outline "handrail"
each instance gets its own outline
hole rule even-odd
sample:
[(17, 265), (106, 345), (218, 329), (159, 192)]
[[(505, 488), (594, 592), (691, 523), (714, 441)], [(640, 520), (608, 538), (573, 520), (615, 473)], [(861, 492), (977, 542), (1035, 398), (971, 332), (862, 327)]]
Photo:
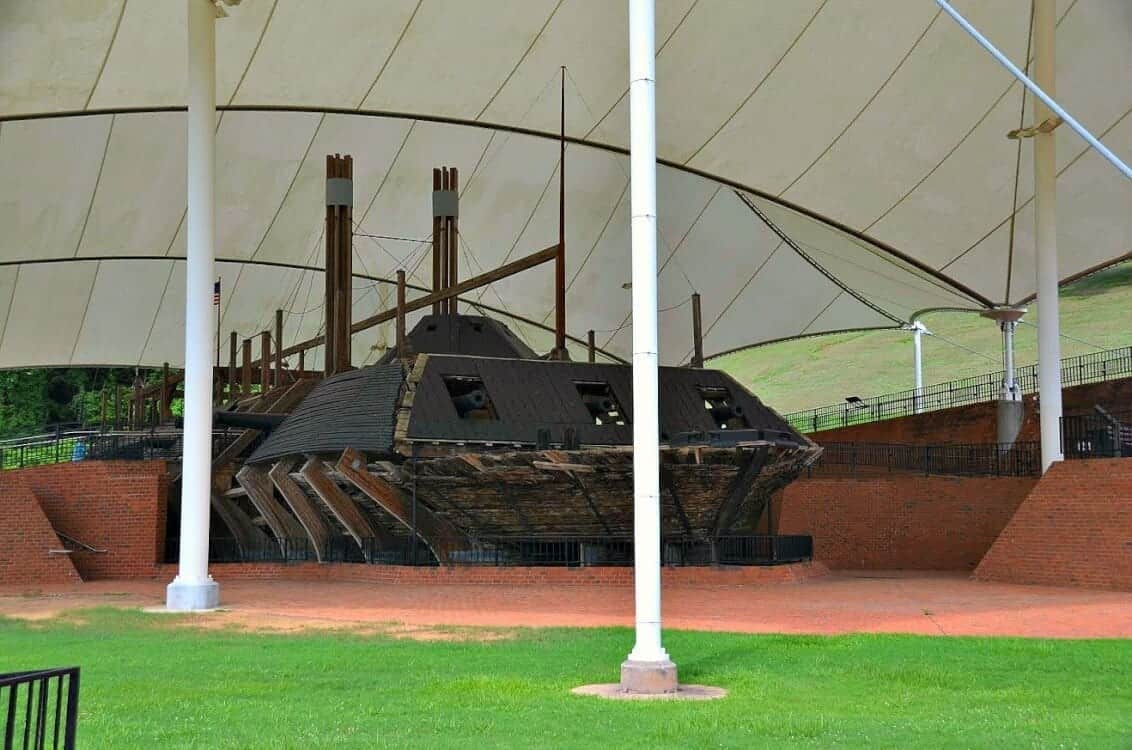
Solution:
[[(808, 433), (889, 419), (995, 400), (1001, 395), (1004, 371), (997, 371), (908, 390), (867, 397), (853, 403), (834, 404), (784, 414), (784, 419), (800, 432)], [(1063, 387), (1104, 381), (1132, 375), (1132, 346), (1061, 359), (1061, 378)], [(1016, 368), (1015, 380), (1022, 394), (1038, 392), (1037, 364)]]

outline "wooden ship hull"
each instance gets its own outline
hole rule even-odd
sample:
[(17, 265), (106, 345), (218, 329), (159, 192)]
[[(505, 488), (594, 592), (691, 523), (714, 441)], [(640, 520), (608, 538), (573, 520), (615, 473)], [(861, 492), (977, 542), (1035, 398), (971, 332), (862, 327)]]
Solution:
[[(353, 162), (338, 156), (328, 158), (325, 335), (275, 350), (273, 375), (269, 335), (261, 335), (260, 380), (264, 391), (252, 396), (250, 340), (244, 340), (242, 373), (237, 378), (236, 335), (232, 336), (227, 377), (230, 398), (215, 420), (235, 432), (213, 463), (214, 542), (226, 529), (246, 560), (257, 550), (277, 548), (283, 558), (443, 563), (512, 562), (630, 563), (633, 526), (632, 447), (632, 367), (588, 342), (588, 362), (569, 362), (565, 317), (565, 236), (561, 225), (558, 244), (467, 280), (459, 281), (457, 170), (433, 170), (433, 284), (427, 295), (408, 301), (405, 274), (398, 271), (396, 307), (360, 321), (350, 320), (353, 224), (348, 184)], [(776, 550), (744, 551), (772, 495), (818, 456), (821, 450), (725, 373), (703, 368), (698, 295), (692, 295), (694, 353), (690, 367), (663, 367), (659, 373), (662, 529), (666, 562), (782, 561), (806, 555)], [(458, 313), (459, 296), (552, 260), (555, 266), (555, 347), (540, 357), (496, 319)], [(395, 321), (396, 343), (376, 365), (353, 370), (350, 363), (351, 336), (386, 321)], [(312, 379), (303, 367), (305, 351), (322, 346), (326, 378)], [(407, 334), (405, 316), (417, 309), (430, 311)], [(299, 356), (298, 374), (287, 375), (283, 357)], [(275, 342), (283, 341), (282, 311), (276, 314)], [(611, 363), (595, 362), (599, 352)]]
[[(540, 544), (548, 556), (576, 558), (577, 562), (628, 562), (633, 526), (631, 370), (629, 366), (486, 356), (482, 352), (519, 354), (501, 324), (470, 316), (445, 316), (444, 321), (425, 318), (417, 328), (419, 345), (440, 326), (454, 329), (442, 338), (457, 354), (417, 354), (409, 363), (396, 359), (332, 377), (298, 390), (310, 390), (285, 416), (238, 412), (220, 413), (219, 419), (258, 434), (245, 443), (253, 449), (217, 478), (218, 512), (241, 546), (263, 545), (265, 536), (282, 546), (306, 543), (318, 559), (328, 558), (331, 538), (351, 539), (364, 559), (395, 561), (424, 557), (439, 563), (501, 562), (531, 556)], [(688, 368), (660, 368), (662, 518), (667, 556), (686, 562), (719, 562), (728, 538), (752, 533), (771, 495), (793, 479), (821, 451), (724, 372)]]

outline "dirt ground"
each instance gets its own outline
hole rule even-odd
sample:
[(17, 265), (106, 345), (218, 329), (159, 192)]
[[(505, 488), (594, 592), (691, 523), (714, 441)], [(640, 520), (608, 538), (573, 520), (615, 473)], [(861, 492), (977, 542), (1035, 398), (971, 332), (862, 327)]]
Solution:
[[(751, 586), (678, 586), (663, 591), (663, 615), (666, 628), (716, 631), (827, 634), (858, 632), (916, 633), (934, 635), (1003, 635), (1064, 638), (1132, 637), (1132, 593), (975, 582), (960, 574), (892, 572), (841, 573), (805, 582)], [(488, 628), (475, 637), (506, 637), (503, 628), (557, 626), (630, 626), (633, 621), (633, 595), (630, 587), (439, 585), (258, 581), (221, 581), (222, 611), (198, 615), (202, 626), (284, 630), (338, 628), (422, 638), (457, 639), (468, 635), (464, 628)], [(93, 606), (156, 608), (164, 603), (165, 581), (128, 580), (94, 582), (29, 590), (0, 587), (0, 616), (38, 619)]]

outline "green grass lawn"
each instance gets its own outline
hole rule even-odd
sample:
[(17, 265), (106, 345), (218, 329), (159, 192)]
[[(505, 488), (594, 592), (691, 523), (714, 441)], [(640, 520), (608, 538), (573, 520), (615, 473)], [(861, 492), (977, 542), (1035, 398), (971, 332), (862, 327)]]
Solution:
[[(755, 348), (712, 360), (709, 365), (729, 372), (777, 410), (783, 413), (841, 402), (846, 395), (871, 396), (913, 388), (912, 334), (894, 329), (813, 337)], [(1062, 333), (1087, 343), (1062, 338), (1062, 357), (1132, 345), (1132, 262), (1126, 262), (1088, 277), (1062, 289), (1059, 305)], [(924, 385), (1001, 370), (1001, 335), (996, 325), (974, 313), (930, 313), (922, 318), (928, 329), (986, 356), (978, 356), (935, 337), (924, 337)], [(1031, 325), (1019, 325), (1016, 337), (1016, 359), (1019, 366), (1037, 362), (1037, 329)], [(1040, 311), (1033, 305), (1024, 320), (1036, 325)]]
[(568, 689), (583, 683), (613, 681), (632, 640), (628, 629), (517, 630), (513, 638), (490, 641), (423, 642), (343, 633), (263, 634), (180, 628), (181, 618), (105, 609), (36, 624), (0, 619), (0, 671), (78, 664), (82, 669), (79, 740), (87, 748), (232, 747), (263, 748), (365, 747), (680, 748), (836, 747), (905, 748), (1132, 747), (1132, 641), (1067, 641), (867, 635), (832, 637), (770, 636), (669, 632), (666, 645), (679, 665), (683, 681), (725, 686), (732, 694), (722, 701), (703, 703), (623, 703), (570, 695)]

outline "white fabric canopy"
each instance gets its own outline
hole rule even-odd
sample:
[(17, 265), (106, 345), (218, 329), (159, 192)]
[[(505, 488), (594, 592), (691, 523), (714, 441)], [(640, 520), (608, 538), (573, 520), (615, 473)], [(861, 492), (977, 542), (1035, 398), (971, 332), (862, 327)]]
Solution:
[[(659, 0), (657, 37), (661, 358), (668, 365), (687, 361), (691, 347), (689, 294), (701, 292), (708, 354), (784, 338), (836, 330), (897, 325), (928, 308), (978, 308), (1029, 299), (1034, 289), (1031, 148), (1004, 135), (1033, 118), (1022, 88), (928, 0), (793, 0), (786, 2)], [(285, 345), (319, 331), (325, 154), (352, 153), (355, 166), (355, 320), (391, 305), (394, 270), (406, 266), (412, 284), (427, 286), (432, 167), (446, 165), (461, 169), (462, 277), (554, 244), (557, 238), (559, 66), (567, 65), (567, 228), (569, 331), (581, 339), (594, 328), (599, 345), (622, 357), (630, 350), (627, 125), (627, 21), (624, 3), (599, 0), (245, 0), (217, 24), (218, 75), (217, 270), (223, 286), (222, 335), (254, 336), (286, 309)], [(2, 0), (0, 12), (0, 367), (81, 364), (179, 365), (183, 356), (186, 48), (184, 0)], [(1132, 160), (1132, 4), (1125, 0), (1061, 0), (1056, 98), (1122, 158)], [(1065, 128), (1058, 129), (1060, 274), (1067, 279), (1132, 251), (1132, 185)], [(541, 352), (552, 345), (552, 273), (547, 265), (470, 294)], [(1027, 0), (967, 1), (955, 5), (1014, 61), (1027, 58), (1030, 12)], [(354, 363), (376, 359), (392, 333), (386, 327), (355, 336)]]

